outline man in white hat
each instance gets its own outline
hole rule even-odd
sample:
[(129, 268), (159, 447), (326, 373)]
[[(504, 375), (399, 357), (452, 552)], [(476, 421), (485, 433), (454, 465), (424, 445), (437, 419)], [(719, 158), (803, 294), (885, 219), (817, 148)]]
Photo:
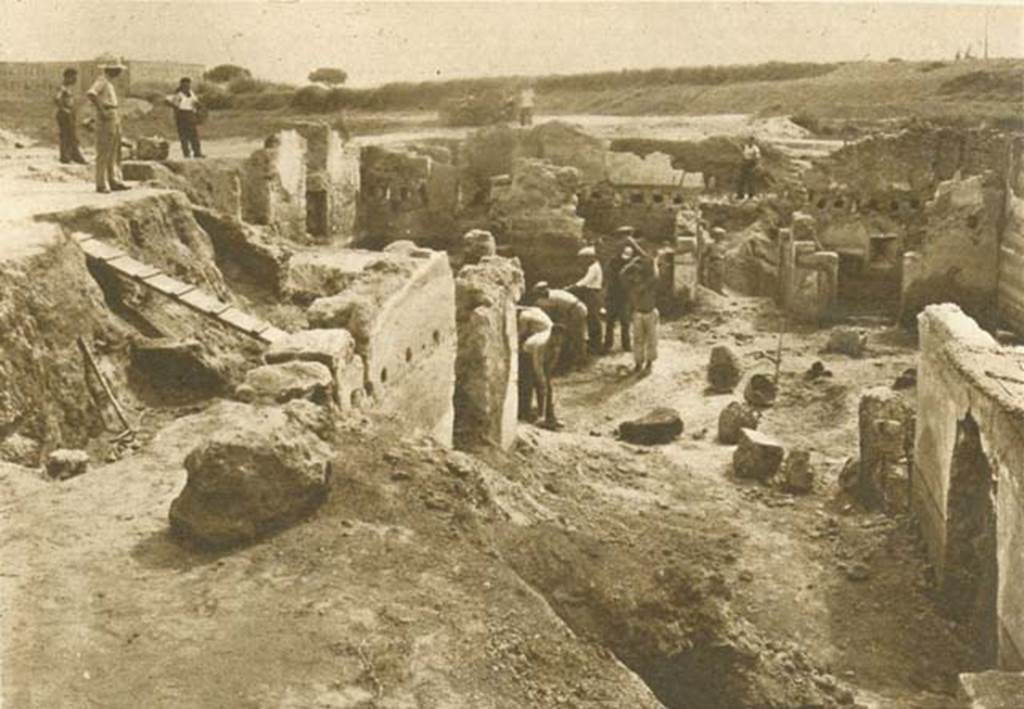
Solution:
[(112, 190), (126, 190), (130, 188), (123, 182), (121, 171), (121, 127), (118, 98), (113, 83), (126, 67), (117, 58), (110, 55), (105, 55), (99, 59), (98, 65), (102, 72), (87, 92), (86, 95), (96, 108), (97, 155), (96, 160), (96, 191), (102, 193), (106, 193)]
[(586, 265), (586, 273), (577, 282), (567, 289), (575, 295), (586, 305), (588, 314), (587, 320), (588, 342), (590, 354), (597, 354), (601, 351), (602, 331), (601, 315), (602, 301), (602, 294), (604, 285), (603, 270), (593, 245), (579, 249), (578, 256)]

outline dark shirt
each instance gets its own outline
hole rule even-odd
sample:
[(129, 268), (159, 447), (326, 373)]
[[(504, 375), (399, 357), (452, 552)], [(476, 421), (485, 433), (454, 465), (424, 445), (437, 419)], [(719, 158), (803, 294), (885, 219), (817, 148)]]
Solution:
[(656, 306), (658, 279), (656, 263), (652, 257), (637, 256), (624, 267), (621, 272), (621, 278), (625, 288), (628, 302), (633, 310), (643, 313), (651, 312)]

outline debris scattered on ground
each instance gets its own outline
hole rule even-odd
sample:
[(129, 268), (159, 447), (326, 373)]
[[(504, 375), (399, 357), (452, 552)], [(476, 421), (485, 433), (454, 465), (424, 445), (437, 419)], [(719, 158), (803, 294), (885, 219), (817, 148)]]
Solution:
[(620, 437), (627, 442), (644, 445), (653, 445), (667, 443), (678, 437), (683, 431), (684, 425), (677, 411), (673, 409), (664, 407), (657, 407), (642, 417), (631, 421), (626, 421), (620, 424), (619, 431)]
[(858, 358), (864, 356), (867, 345), (867, 336), (865, 332), (857, 328), (837, 327), (831, 330), (825, 349), (826, 352), (843, 354)]
[(715, 345), (711, 351), (707, 374), (708, 381), (712, 390), (718, 392), (731, 392), (739, 382), (742, 377), (742, 372), (738, 357), (727, 345)]
[(750, 405), (762, 408), (771, 406), (775, 400), (777, 392), (777, 388), (775, 383), (769, 376), (762, 374), (754, 374), (749, 379), (744, 391), (744, 398)]
[(829, 378), (833, 376), (832, 371), (826, 368), (824, 364), (820, 360), (814, 362), (805, 374), (805, 378), (812, 381), (824, 378)]
[(773, 478), (781, 466), (785, 452), (783, 445), (773, 437), (752, 429), (742, 428), (740, 434), (737, 448), (733, 457), (733, 471), (737, 478), (757, 480), (761, 482), (766, 482)]
[(736, 444), (739, 440), (741, 428), (756, 429), (759, 424), (759, 413), (744, 402), (733, 401), (724, 408), (720, 414), (718, 421), (718, 441), (723, 444), (732, 445)]
[(917, 382), (917, 370), (914, 366), (906, 369), (897, 377), (892, 386), (893, 390), (900, 390), (915, 387)]
[(782, 488), (788, 491), (801, 494), (813, 491), (814, 479), (814, 472), (810, 464), (810, 452), (802, 449), (795, 449), (788, 452), (783, 466), (782, 481)]
[(78, 476), (87, 472), (90, 457), (86, 451), (75, 449), (58, 449), (51, 452), (47, 458), (46, 465), (46, 473), (51, 479), (63, 480)]

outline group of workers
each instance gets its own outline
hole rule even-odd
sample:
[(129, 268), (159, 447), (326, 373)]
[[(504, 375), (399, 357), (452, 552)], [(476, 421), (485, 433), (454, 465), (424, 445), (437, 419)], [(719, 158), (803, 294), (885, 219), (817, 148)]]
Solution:
[[(100, 74), (85, 94), (96, 110), (94, 126), (96, 137), (95, 183), (97, 193), (105, 193), (130, 189), (122, 179), (121, 158), (122, 141), (119, 99), (114, 83), (126, 68), (117, 58), (106, 56), (99, 61)], [(74, 67), (63, 70), (61, 85), (54, 99), (57, 107), (56, 117), (59, 137), (59, 162), (87, 164), (79, 144), (77, 129), (77, 111), (73, 88), (78, 84), (78, 71)], [(190, 77), (182, 77), (174, 93), (165, 99), (174, 110), (175, 122), (184, 157), (203, 157), (198, 131), (201, 106), (198, 98), (192, 90)]]
[[(546, 282), (537, 282), (531, 290), (528, 304), (517, 308), (519, 351), (519, 409), (521, 418), (539, 421), (543, 427), (555, 429), (560, 427), (554, 408), (552, 380), (556, 373), (584, 367), (590, 356), (610, 352), (614, 344), (615, 326), (619, 326), (622, 350), (633, 352), (634, 373), (644, 377), (650, 373), (658, 355), (657, 346), (659, 315), (656, 302), (658, 286), (658, 267), (656, 257), (644, 250), (635, 239), (633, 227), (621, 227), (615, 234), (626, 243), (619, 252), (603, 266), (593, 246), (582, 248), (578, 255), (584, 263), (586, 273), (567, 288), (553, 288)], [(536, 413), (532, 407), (534, 395), (537, 401)]]

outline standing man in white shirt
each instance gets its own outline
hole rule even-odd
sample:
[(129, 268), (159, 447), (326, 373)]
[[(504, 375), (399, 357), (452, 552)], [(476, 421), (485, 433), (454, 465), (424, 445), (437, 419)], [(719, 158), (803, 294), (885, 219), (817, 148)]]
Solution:
[(761, 152), (752, 134), (742, 148), (742, 160), (737, 190), (737, 197), (742, 200), (755, 196), (755, 182), (757, 169), (761, 156)]
[(110, 55), (105, 55), (99, 59), (100, 75), (85, 95), (96, 108), (96, 120), (97, 152), (95, 169), (96, 190), (101, 193), (130, 189), (123, 181), (121, 170), (121, 125), (118, 99), (113, 83), (126, 67), (118, 59)]
[(585, 274), (572, 286), (568, 290), (575, 295), (586, 305), (588, 314), (587, 318), (588, 346), (591, 354), (597, 354), (601, 351), (602, 343), (602, 324), (601, 320), (602, 294), (604, 283), (602, 267), (593, 246), (588, 246), (581, 249), (577, 256), (587, 264)]
[(198, 131), (198, 118), (200, 106), (199, 100), (191, 88), (191, 79), (187, 77), (182, 77), (176, 92), (167, 99), (169, 104), (174, 108), (175, 121), (183, 155), (186, 158), (194, 157), (199, 159), (203, 157)]
[(535, 93), (532, 85), (528, 85), (520, 91), (519, 106), (519, 110), (520, 126), (527, 127), (532, 125), (533, 113), (534, 109)]

